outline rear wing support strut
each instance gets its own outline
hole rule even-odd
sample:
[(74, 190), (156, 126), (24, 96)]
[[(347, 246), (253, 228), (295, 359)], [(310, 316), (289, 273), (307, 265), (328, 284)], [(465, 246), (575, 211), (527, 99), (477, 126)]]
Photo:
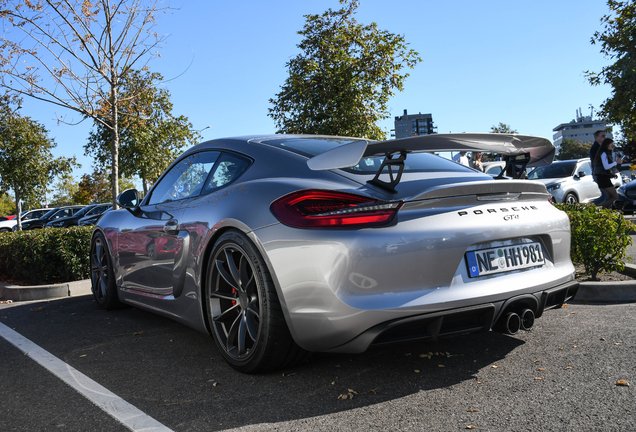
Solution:
[[(399, 157), (397, 153), (387, 153), (384, 160), (373, 179), (367, 182), (371, 184), (393, 193), (396, 193), (395, 186), (400, 182), (404, 167), (404, 163), (407, 153), (403, 151), (399, 153)], [(388, 169), (389, 182), (385, 181), (379, 178), (386, 166)], [(394, 176), (394, 168), (398, 169)]]
[(494, 178), (498, 179), (502, 179), (505, 175), (514, 179), (527, 178), (526, 167), (530, 160), (530, 155), (527, 153), (519, 155), (504, 155), (504, 161), (506, 162), (506, 166), (499, 175)]

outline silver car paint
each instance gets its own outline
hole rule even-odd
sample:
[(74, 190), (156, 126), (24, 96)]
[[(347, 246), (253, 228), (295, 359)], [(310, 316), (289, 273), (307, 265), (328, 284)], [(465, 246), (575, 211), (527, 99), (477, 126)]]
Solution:
[[(544, 188), (533, 182), (495, 181), (489, 176), (471, 171), (433, 176), (405, 175), (396, 195), (365, 184), (368, 178), (341, 171), (309, 171), (305, 157), (265, 145), (237, 139), (203, 143), (188, 152), (214, 148), (234, 151), (252, 156), (254, 163), (237, 182), (215, 193), (170, 204), (164, 210), (184, 209), (178, 215), (180, 231), (187, 231), (190, 240), (180, 295), (167, 288), (158, 290), (133, 284), (126, 285), (127, 271), (159, 271), (167, 275), (175, 272), (175, 259), (153, 261), (141, 251), (132, 263), (122, 256), (121, 235), (144, 224), (131, 222), (132, 214), (126, 210), (111, 211), (95, 226), (105, 234), (114, 260), (120, 300), (164, 315), (202, 331), (207, 331), (202, 299), (206, 261), (217, 236), (226, 229), (237, 229), (247, 234), (263, 256), (276, 286), (290, 330), (297, 343), (308, 351), (337, 350), (365, 330), (384, 321), (431, 312), (508, 299), (515, 295), (540, 291), (574, 279), (574, 270), (569, 257), (570, 234), (567, 216), (550, 205)], [(286, 193), (309, 188), (332, 189), (360, 193), (382, 199), (405, 199), (408, 203), (399, 211), (396, 223), (391, 227), (357, 230), (303, 230), (282, 225), (269, 210), (269, 204)], [(468, 278), (464, 255), (466, 250), (530, 241), (542, 241), (550, 261), (545, 266), (475, 279)], [(477, 196), (495, 190), (521, 190), (515, 201), (478, 202)], [(513, 207), (535, 209), (515, 211)]]

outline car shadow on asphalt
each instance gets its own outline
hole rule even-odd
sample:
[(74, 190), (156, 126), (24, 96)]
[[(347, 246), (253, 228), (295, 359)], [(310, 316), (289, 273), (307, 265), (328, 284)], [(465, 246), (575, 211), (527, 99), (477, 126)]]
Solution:
[(0, 322), (7, 325), (167, 426), (176, 430), (187, 429), (223, 430), (228, 428), (309, 418), (368, 406), (425, 391), (449, 388), (458, 385), (480, 386), (476, 373), (483, 369), (497, 367), (497, 363), (525, 342), (518, 337), (491, 332), (466, 335), (430, 343), (414, 342), (371, 349), (365, 353), (354, 355), (316, 353), (308, 362), (295, 367), (261, 375), (245, 375), (235, 371), (225, 363), (210, 337), (163, 317), (133, 307), (108, 312), (99, 310), (91, 295), (65, 299), (12, 305), (0, 309)]

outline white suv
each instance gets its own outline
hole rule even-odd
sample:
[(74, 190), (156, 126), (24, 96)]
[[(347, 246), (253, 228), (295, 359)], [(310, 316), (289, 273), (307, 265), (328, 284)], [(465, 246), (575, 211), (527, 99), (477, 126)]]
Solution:
[[(584, 159), (578, 159), (562, 161), (555, 161), (551, 165), (538, 167), (528, 174), (528, 179), (539, 181), (545, 184), (548, 192), (552, 195), (554, 202), (559, 203), (567, 203), (590, 202), (602, 195), (592, 175), (592, 166), (589, 158)], [(618, 176), (611, 180), (617, 189), (623, 184), (621, 176)]]

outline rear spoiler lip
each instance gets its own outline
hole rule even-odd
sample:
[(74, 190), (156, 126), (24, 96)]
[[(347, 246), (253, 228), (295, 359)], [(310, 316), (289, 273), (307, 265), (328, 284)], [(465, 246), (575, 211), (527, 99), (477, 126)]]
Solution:
[[(544, 184), (540, 182), (529, 180), (511, 180), (503, 182), (493, 181), (480, 181), (442, 185), (431, 188), (417, 195), (403, 198), (404, 203), (449, 198), (474, 195), (481, 196), (509, 194), (539, 194), (549, 196)], [(496, 200), (491, 203), (496, 205)]]
[(529, 154), (530, 158), (527, 167), (551, 165), (555, 155), (555, 149), (551, 142), (545, 138), (527, 135), (507, 134), (472, 133), (452, 133), (450, 134), (434, 134), (377, 142), (361, 140), (352, 142), (335, 148), (310, 158), (307, 162), (308, 167), (313, 170), (329, 170), (347, 168), (357, 165), (363, 157), (384, 156), (391, 154), (445, 151), (477, 151), (498, 153), (506, 155), (518, 155)]

